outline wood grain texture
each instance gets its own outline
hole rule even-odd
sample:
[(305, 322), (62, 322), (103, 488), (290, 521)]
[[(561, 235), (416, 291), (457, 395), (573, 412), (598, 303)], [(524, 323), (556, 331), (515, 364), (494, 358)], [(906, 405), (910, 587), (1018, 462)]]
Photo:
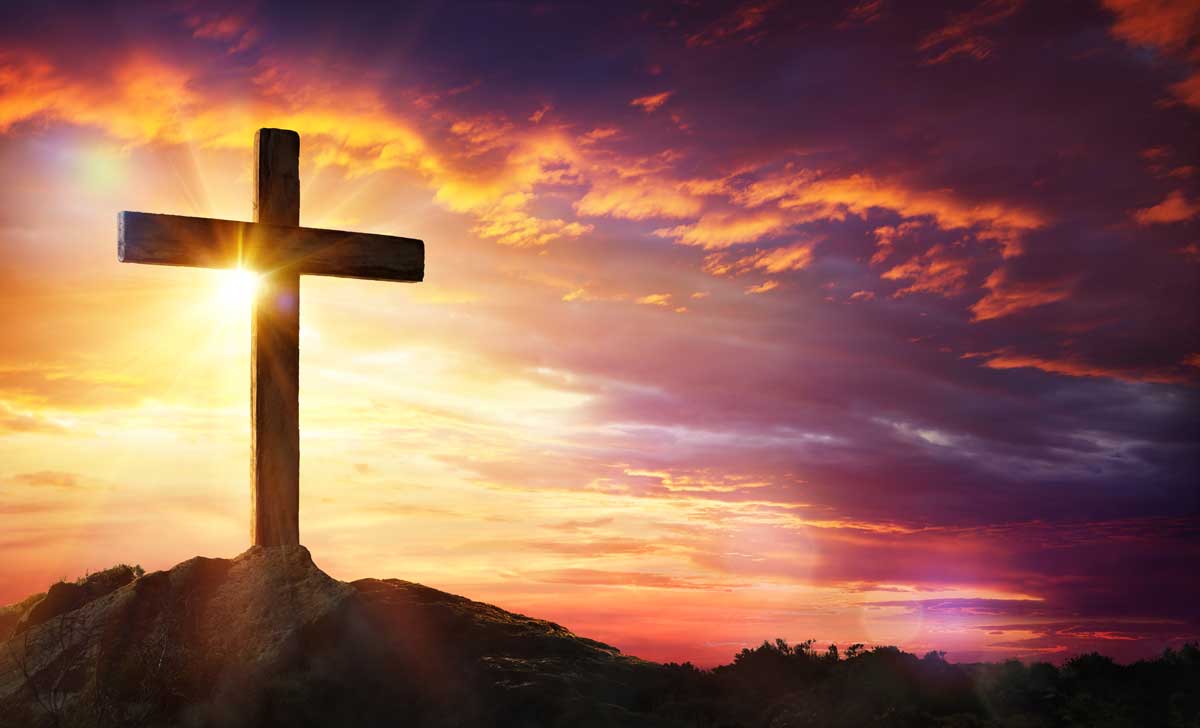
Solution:
[(290, 130), (264, 128), (256, 132), (254, 146), (255, 172), (255, 184), (253, 204), (255, 222), (294, 227), (299, 225), (300, 207), (299, 163), (300, 140), (298, 133)]
[[(299, 544), (299, 433), (298, 410), (299, 374), (299, 273), (291, 266), (270, 268), (262, 277), (253, 305), (251, 328), (251, 490), (252, 507), (251, 540), (255, 546), (290, 546)], [(256, 221), (295, 230), (299, 223), (299, 138), (295, 132), (263, 128), (255, 136), (255, 179), (254, 212)], [(274, 238), (256, 239), (254, 248), (268, 250), (278, 244)]]
[(242, 267), (262, 272), (289, 269), (301, 275), (320, 275), (377, 280), (420, 282), (424, 273), (424, 243), (420, 240), (394, 236), (205, 218), (125, 211), (118, 215), (118, 259), (122, 262), (214, 268)]

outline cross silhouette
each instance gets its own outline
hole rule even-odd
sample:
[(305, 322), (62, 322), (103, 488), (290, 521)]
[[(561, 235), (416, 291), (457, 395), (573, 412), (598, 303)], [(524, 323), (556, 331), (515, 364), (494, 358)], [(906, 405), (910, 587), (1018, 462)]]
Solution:
[(261, 129), (255, 135), (254, 223), (216, 219), (132, 212), (118, 213), (118, 260), (122, 262), (216, 268), (243, 268), (263, 274), (253, 306), (251, 334), (251, 540), (254, 545), (279, 546), (298, 545), (299, 469), (298, 389), (299, 381), (299, 275), (321, 275), (380, 280), (420, 282), (424, 273), (424, 243), (418, 239), (299, 227), (299, 135), (291, 130)]

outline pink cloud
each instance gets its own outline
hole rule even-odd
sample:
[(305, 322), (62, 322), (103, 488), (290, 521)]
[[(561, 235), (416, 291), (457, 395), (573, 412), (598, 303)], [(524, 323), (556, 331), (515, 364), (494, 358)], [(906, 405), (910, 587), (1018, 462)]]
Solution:
[(648, 113), (653, 112), (664, 105), (674, 92), (669, 90), (654, 94), (635, 98), (630, 101), (630, 105), (642, 108), (642, 110)]
[(688, 47), (700, 47), (711, 46), (729, 42), (754, 43), (761, 37), (761, 32), (767, 20), (768, 14), (775, 4), (774, 0), (765, 2), (752, 2), (741, 5), (703, 30), (688, 37), (687, 42)]
[(955, 14), (947, 24), (924, 37), (918, 46), (918, 50), (927, 54), (924, 64), (936, 64), (945, 62), (959, 56), (967, 56), (976, 60), (986, 59), (994, 51), (994, 43), (982, 33), (983, 29), (996, 24), (1013, 15), (1023, 5), (1023, 0), (986, 0), (969, 11)]

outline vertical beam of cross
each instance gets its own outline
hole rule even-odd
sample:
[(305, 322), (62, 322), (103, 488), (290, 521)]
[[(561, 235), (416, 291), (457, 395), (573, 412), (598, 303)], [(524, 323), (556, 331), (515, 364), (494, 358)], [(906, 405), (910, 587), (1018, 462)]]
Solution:
[[(299, 544), (299, 438), (298, 405), (299, 377), (299, 273), (285, 261), (282, 266), (263, 273), (253, 308), (251, 328), (251, 543), (263, 546), (283, 546)], [(291, 226), (299, 226), (299, 135), (294, 131), (261, 128), (255, 136), (255, 167), (254, 222)]]
[(120, 262), (217, 268), (245, 267), (262, 275), (252, 314), (251, 371), (251, 542), (262, 547), (298, 545), (299, 465), (298, 379), (299, 351), (299, 275), (304, 274), (376, 280), (419, 282), (424, 278), (424, 243), (419, 240), (386, 235), (299, 227), (299, 136), (295, 131), (262, 128), (255, 136), (254, 223), (218, 219), (124, 211), (118, 215), (118, 258)]

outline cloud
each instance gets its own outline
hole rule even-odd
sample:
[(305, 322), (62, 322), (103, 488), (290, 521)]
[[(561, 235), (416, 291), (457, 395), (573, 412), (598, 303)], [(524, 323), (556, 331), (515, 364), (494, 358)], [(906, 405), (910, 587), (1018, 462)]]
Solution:
[(1023, 0), (985, 0), (970, 11), (955, 14), (946, 25), (925, 36), (918, 45), (918, 50), (927, 55), (923, 62), (927, 64), (939, 64), (960, 56), (967, 56), (975, 60), (984, 60), (994, 51), (994, 43), (980, 32), (984, 29), (996, 24), (1016, 13), (1023, 4)]
[(67, 429), (61, 424), (52, 419), (31, 411), (22, 411), (13, 407), (5, 402), (0, 402), (0, 432), (21, 433), (49, 433), (62, 432)]
[(258, 30), (252, 26), (247, 18), (233, 14), (197, 14), (188, 17), (186, 22), (193, 30), (193, 38), (225, 41), (229, 43), (228, 53), (235, 53), (246, 50), (254, 45), (259, 39), (260, 35)]
[(721, 590), (735, 588), (741, 584), (736, 581), (716, 582), (711, 580), (657, 573), (632, 571), (612, 571), (582, 568), (568, 568), (550, 571), (533, 572), (527, 571), (522, 573), (522, 577), (541, 582), (568, 584), (583, 586), (679, 590)]
[(672, 306), (671, 301), (672, 295), (669, 293), (657, 293), (647, 295), (636, 299), (634, 303), (645, 305), (666, 306)]
[(664, 105), (674, 92), (669, 90), (654, 94), (635, 98), (630, 101), (630, 105), (642, 108), (646, 113), (651, 113)]
[(955, 254), (942, 245), (935, 245), (924, 253), (911, 259), (884, 272), (881, 277), (886, 280), (907, 280), (912, 281), (910, 285), (895, 292), (893, 297), (900, 297), (916, 293), (934, 293), (949, 297), (961, 294), (965, 289), (969, 266), (969, 262), (961, 253)]
[[(232, 107), (208, 92), (201, 70), (141, 52), (119, 58), (107, 84), (71, 76), (31, 53), (8, 53), (0, 58), (0, 87), (7, 92), (0, 106), (0, 133), (32, 117), (97, 127), (129, 144), (193, 144), (203, 148), (248, 148), (257, 128), (268, 125), (296, 129), (304, 139), (306, 153), (321, 166), (341, 166), (352, 176), (398, 168), (418, 173), (435, 191), (436, 199), (451, 210), (473, 214), (479, 219), (475, 234), (510, 246), (542, 246), (560, 239), (578, 237), (592, 228), (579, 222), (531, 213), (534, 186), (560, 177), (578, 158), (576, 147), (557, 130), (515, 135), (510, 121), (490, 115), (459, 117), (447, 126), (450, 136), (436, 141), (405, 116), (394, 114), (375, 87), (330, 80), (318, 74), (304, 78), (287, 66), (263, 62), (241, 81), (251, 101)], [(491, 152), (501, 155), (500, 165), (481, 172), (472, 158)]]
[(1009, 275), (1004, 269), (998, 269), (989, 275), (984, 285), (989, 292), (982, 298), (970, 307), (973, 321), (982, 321), (1004, 317), (1025, 310), (1068, 299), (1073, 287), (1072, 281), (1035, 281), (1019, 282), (1010, 280)]
[(714, 249), (757, 240), (779, 234), (794, 226), (821, 221), (844, 221), (850, 214), (865, 219), (872, 209), (893, 211), (907, 220), (900, 225), (879, 227), (882, 250), (890, 251), (897, 235), (909, 235), (926, 217), (943, 230), (973, 229), (981, 240), (997, 243), (1005, 256), (1014, 256), (1020, 252), (1020, 235), (1045, 225), (1043, 215), (1020, 206), (998, 202), (970, 202), (948, 191), (919, 189), (893, 180), (881, 180), (867, 174), (834, 176), (811, 170), (792, 170), (785, 173), (766, 174), (748, 182), (740, 181), (748, 175), (744, 171), (723, 179), (692, 179), (683, 184), (695, 193), (722, 194), (741, 209), (705, 212), (696, 222), (655, 230), (657, 236), (673, 238), (678, 243)]
[(812, 209), (810, 220), (814, 217), (839, 219), (847, 213), (863, 217), (872, 208), (893, 210), (905, 218), (930, 217), (942, 229), (970, 228), (975, 226), (1019, 232), (1037, 229), (1045, 222), (1041, 214), (1002, 202), (970, 202), (948, 191), (919, 189), (896, 181), (881, 180), (867, 174), (855, 174), (850, 176), (821, 178), (808, 182), (798, 177), (792, 185), (786, 184), (762, 195), (767, 199), (778, 199), (779, 207), (787, 209)]
[(521, 247), (531, 247), (542, 246), (564, 238), (577, 238), (593, 230), (593, 226), (576, 222), (568, 222), (561, 219), (546, 219), (527, 214), (522, 208), (506, 209), (502, 205), (486, 212), (481, 223), (472, 228), (472, 232), (484, 238), (493, 239), (499, 244)]
[(716, 212), (703, 214), (696, 222), (654, 230), (656, 236), (673, 239), (676, 243), (710, 249), (719, 249), (738, 244), (757, 241), (763, 238), (778, 234), (790, 227), (788, 219), (781, 213), (770, 211), (745, 214)]
[(854, 25), (873, 23), (881, 19), (884, 14), (886, 0), (863, 0), (848, 8), (842, 22), (838, 27), (850, 27)]
[(1134, 218), (1140, 225), (1167, 224), (1189, 220), (1200, 213), (1200, 202), (1189, 201), (1185, 196), (1182, 190), (1174, 190), (1162, 201), (1150, 207), (1137, 210), (1134, 214)]
[(923, 225), (918, 221), (908, 221), (895, 226), (888, 225), (875, 228), (872, 233), (876, 240), (876, 250), (870, 259), (872, 265), (879, 264), (886, 261), (894, 253), (897, 242), (902, 239), (908, 237)]
[(739, 275), (756, 270), (772, 274), (801, 270), (808, 267), (813, 262), (813, 243), (798, 243), (791, 245), (767, 249), (729, 260), (722, 254), (718, 253), (705, 257), (704, 270), (714, 276)]
[(1103, 0), (1103, 5), (1117, 16), (1111, 30), (1114, 36), (1132, 44), (1152, 46), (1171, 52), (1181, 52), (1186, 50), (1200, 32), (1200, 7), (1190, 0)]
[(573, 204), (574, 210), (580, 215), (589, 217), (606, 216), (634, 220), (662, 218), (687, 218), (697, 215), (702, 208), (700, 200), (668, 182), (650, 177), (629, 179), (615, 176), (605, 176), (596, 179), (587, 193)]
[(960, 598), (947, 598), (871, 601), (863, 603), (868, 607), (906, 607), (915, 611), (932, 615), (961, 616), (1039, 616), (1045, 614), (1046, 606), (1043, 600), (1031, 599)]
[(750, 2), (739, 6), (704, 29), (688, 37), (686, 42), (688, 47), (696, 48), (735, 42), (753, 44), (761, 38), (770, 11), (776, 3), (772, 1), (766, 2)]
[(60, 471), (43, 470), (34, 472), (19, 473), (11, 477), (12, 482), (25, 486), (73, 489), (81, 486), (79, 476), (75, 473)]
[(1171, 89), (1174, 94), (1179, 100), (1188, 105), (1195, 108), (1200, 108), (1200, 72), (1195, 72), (1187, 79), (1171, 85)]
[(592, 144), (598, 141), (612, 138), (621, 133), (617, 127), (597, 127), (579, 137), (580, 144)]
[(548, 527), (558, 530), (571, 531), (577, 531), (587, 529), (592, 529), (608, 525), (614, 521), (614, 517), (600, 517), (592, 519), (574, 519), (552, 524), (548, 524)]
[(776, 289), (779, 285), (778, 281), (774, 280), (767, 280), (759, 284), (750, 286), (745, 289), (745, 294), (752, 295), (766, 293)]
[(1027, 368), (1039, 370), (1048, 373), (1076, 377), (1111, 378), (1125, 381), (1175, 384), (1187, 381), (1186, 377), (1177, 372), (1161, 371), (1141, 371), (1129, 369), (1121, 369), (1088, 363), (1073, 357), (1054, 359), (1030, 355), (1024, 355), (1009, 350), (979, 354), (966, 354), (963, 358), (984, 357), (984, 367), (1001, 370)]
[(1103, 5), (1116, 15), (1111, 34), (1129, 44), (1156, 48), (1167, 54), (1184, 60), (1192, 65), (1192, 74), (1183, 81), (1170, 85), (1170, 89), (1177, 99), (1190, 106), (1200, 109), (1200, 72), (1194, 68), (1200, 61), (1200, 45), (1194, 41), (1200, 34), (1200, 6), (1191, 0), (1103, 0)]

